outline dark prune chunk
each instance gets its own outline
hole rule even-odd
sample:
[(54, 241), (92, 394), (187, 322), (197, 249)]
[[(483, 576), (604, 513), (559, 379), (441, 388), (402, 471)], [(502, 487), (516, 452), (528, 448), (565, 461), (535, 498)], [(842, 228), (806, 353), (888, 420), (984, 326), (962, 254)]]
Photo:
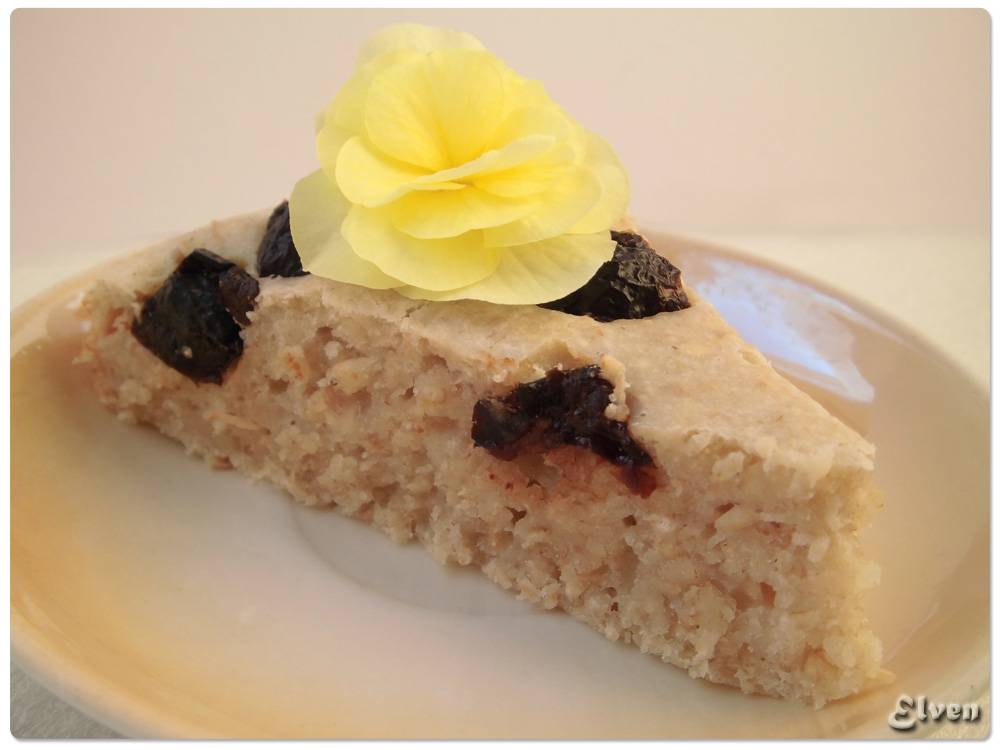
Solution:
[(243, 327), (251, 324), (246, 314), (254, 309), (255, 301), (259, 291), (259, 283), (255, 278), (237, 266), (233, 265), (219, 276), (219, 284), (221, 299), (223, 304), (235, 320)]
[(175, 272), (185, 274), (189, 273), (220, 274), (235, 265), (215, 253), (203, 248), (192, 250), (179, 264)]
[(604, 263), (593, 277), (581, 288), (558, 300), (539, 306), (579, 316), (589, 316), (601, 322), (649, 317), (662, 312), (670, 312), (688, 308), (690, 304), (682, 285), (680, 270), (654, 251), (644, 238), (635, 233), (611, 231), (611, 236), (617, 243), (612, 259)]
[(169, 366), (196, 381), (221, 383), (224, 374), (243, 352), (243, 346), (238, 319), (249, 323), (246, 313), (253, 309), (259, 286), (254, 278), (232, 263), (205, 249), (196, 249), (185, 258), (157, 291), (145, 301), (138, 317), (133, 323), (132, 331), (139, 342)]
[(471, 435), (475, 445), (487, 449), (492, 455), (503, 460), (511, 460), (519, 454), (523, 444), (535, 426), (536, 422), (534, 417), (509, 405), (502, 399), (479, 399), (473, 409), (472, 431)]
[(632, 437), (625, 422), (608, 419), (605, 414), (614, 386), (602, 377), (596, 364), (567, 371), (553, 369), (540, 379), (518, 385), (503, 397), (481, 399), (474, 405), (471, 435), (474, 444), (487, 450), (498, 459), (509, 460), (528, 450), (545, 450), (562, 445), (574, 445), (591, 451), (623, 469), (623, 479), (633, 491), (645, 496), (655, 489), (655, 479), (643, 469), (652, 465), (652, 458)]
[(291, 235), (289, 207), (288, 201), (283, 201), (272, 213), (268, 220), (266, 230), (258, 249), (257, 257), (258, 275), (262, 277), (272, 276), (293, 277), (308, 275), (303, 269), (300, 257), (296, 249)]

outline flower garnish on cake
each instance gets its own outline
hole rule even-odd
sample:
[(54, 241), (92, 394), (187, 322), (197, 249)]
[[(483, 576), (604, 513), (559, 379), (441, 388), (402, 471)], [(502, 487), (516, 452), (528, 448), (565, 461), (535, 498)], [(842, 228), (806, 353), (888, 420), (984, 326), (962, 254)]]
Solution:
[(388, 27), (374, 36), (361, 51), (355, 72), (319, 117), (316, 143), (321, 168), (297, 182), (289, 200), (291, 233), (306, 272), (375, 289), (395, 289), (406, 297), (430, 300), (476, 299), (501, 304), (537, 304), (562, 298), (585, 285), (613, 255), (616, 245), (608, 231), (624, 215), (629, 195), (627, 176), (612, 148), (599, 136), (586, 130), (551, 100), (541, 83), (522, 77), (468, 34), (410, 24)]

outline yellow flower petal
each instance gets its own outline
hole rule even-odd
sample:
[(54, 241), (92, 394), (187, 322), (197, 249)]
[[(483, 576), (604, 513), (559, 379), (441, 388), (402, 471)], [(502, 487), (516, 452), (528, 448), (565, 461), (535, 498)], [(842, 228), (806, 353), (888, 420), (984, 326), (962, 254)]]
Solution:
[(365, 125), (365, 107), (369, 89), (373, 78), (379, 73), (393, 66), (418, 59), (421, 55), (412, 51), (400, 50), (382, 55), (359, 67), (337, 93), (324, 112), (324, 123), (329, 123), (355, 134), (363, 133)]
[(489, 148), (490, 137), (502, 115), (505, 100), (504, 91), (503, 65), (497, 58), (486, 52), (462, 50), (442, 50), (429, 54), (427, 74), (433, 85), (435, 115), (440, 128), (439, 138), (443, 141), (449, 166), (462, 165), (476, 158)]
[(504, 102), (502, 72), (498, 61), (490, 53), (453, 49), (433, 52), (420, 59), (387, 68), (373, 77), (365, 105), (365, 124), (367, 134), (374, 146), (387, 155), (400, 161), (434, 171), (460, 165), (480, 155), (499, 118)]
[(581, 287), (591, 279), (603, 263), (611, 259), (615, 246), (607, 231), (588, 235), (561, 236), (530, 244), (502, 249), (498, 267), (492, 274), (480, 281), (463, 288), (440, 292), (409, 286), (398, 288), (397, 292), (409, 298), (442, 301), (462, 299), (474, 299), (500, 304), (536, 304), (561, 298)]
[(498, 196), (512, 198), (523, 198), (549, 192), (554, 183), (563, 177), (565, 169), (574, 162), (574, 149), (566, 143), (560, 143), (547, 152), (513, 167), (502, 165), (480, 171), (470, 178), (470, 182), (477, 187)]
[(373, 263), (386, 273), (411, 285), (434, 290), (446, 290), (468, 285), (484, 278), (495, 270), (499, 261), (499, 252), (483, 246), (481, 232), (471, 232), (457, 237), (442, 239), (418, 239), (403, 233), (393, 227), (385, 209), (372, 209), (354, 205), (341, 226), (341, 231), (357, 255)]
[(351, 202), (370, 207), (381, 206), (410, 191), (409, 185), (419, 178), (426, 176), (427, 171), (385, 157), (371, 148), (361, 136), (355, 136), (342, 145), (337, 153), (335, 164), (335, 179), (340, 189)]
[(469, 185), (460, 190), (410, 193), (398, 199), (391, 204), (389, 211), (394, 227), (416, 238), (437, 238), (454, 237), (472, 230), (505, 224), (525, 216), (537, 208), (537, 201), (514, 200), (497, 197)]
[(550, 135), (557, 141), (564, 140), (570, 136), (573, 126), (559, 108), (550, 103), (542, 106), (526, 106), (514, 110), (501, 121), (492, 135), (490, 148), (501, 148), (510, 142), (535, 135)]
[(331, 180), (336, 181), (336, 165), (338, 156), (341, 149), (352, 137), (351, 133), (338, 127), (331, 122), (323, 124), (316, 137), (316, 148), (321, 167)]
[(610, 145), (602, 137), (588, 132), (586, 142), (587, 148), (583, 163), (592, 170), (601, 183), (602, 193), (598, 202), (569, 232), (584, 234), (605, 229), (613, 225), (625, 214), (629, 199), (629, 186), (627, 174)]
[(321, 169), (298, 181), (294, 187), (289, 202), (291, 233), (304, 269), (318, 276), (375, 289), (398, 287), (404, 283), (383, 273), (373, 264), (357, 256), (340, 233), (340, 225), (351, 206)]
[(435, 172), (450, 166), (444, 146), (439, 136), (439, 126), (431, 98), (431, 85), (426, 78), (421, 60), (389, 68), (378, 74), (372, 81), (366, 101), (364, 130), (374, 147), (387, 156), (428, 172)]
[(504, 114), (505, 118), (518, 109), (529, 107), (545, 107), (552, 106), (553, 102), (540, 81), (524, 78), (508, 67), (504, 65), (504, 82), (506, 98)]
[(322, 165), (328, 163), (329, 153), (336, 151), (334, 176), (340, 188), (351, 201), (369, 207), (377, 207), (393, 201), (413, 190), (458, 190), (466, 186), (456, 181), (480, 171), (520, 163), (548, 150), (554, 141), (550, 136), (531, 136), (509, 144), (500, 150), (488, 152), (479, 158), (459, 167), (432, 173), (386, 157), (378, 153), (362, 137), (355, 137), (340, 146), (333, 132), (328, 137), (327, 150), (324, 150), (324, 138), (330, 126), (326, 126), (318, 139)]
[(575, 165), (564, 168), (562, 175), (551, 183), (537, 211), (523, 218), (502, 226), (483, 229), (485, 245), (495, 247), (506, 247), (535, 242), (562, 234), (575, 225), (588, 213), (601, 197), (601, 183), (589, 169)]
[(541, 157), (552, 149), (557, 140), (549, 135), (540, 134), (527, 136), (507, 144), (499, 149), (488, 151), (479, 157), (462, 165), (430, 174), (417, 180), (415, 184), (431, 184), (442, 181), (457, 181), (498, 170), (510, 169)]
[(383, 54), (404, 50), (424, 53), (439, 49), (458, 48), (477, 50), (484, 49), (482, 43), (470, 34), (445, 28), (434, 27), (413, 23), (401, 23), (385, 27), (371, 36), (363, 46), (356, 62), (361, 65)]

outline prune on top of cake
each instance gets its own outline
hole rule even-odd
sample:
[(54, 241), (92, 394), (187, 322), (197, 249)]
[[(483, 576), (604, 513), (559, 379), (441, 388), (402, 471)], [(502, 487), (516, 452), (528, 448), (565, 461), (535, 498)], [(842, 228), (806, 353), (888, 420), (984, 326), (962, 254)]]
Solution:
[(283, 277), (294, 277), (308, 275), (302, 266), (301, 259), (291, 237), (289, 205), (287, 200), (275, 208), (268, 220), (265, 233), (259, 246), (257, 255), (258, 275), (262, 277), (274, 276)]
[(236, 265), (207, 250), (197, 248), (185, 258), (157, 291), (145, 301), (131, 329), (139, 342), (170, 367), (198, 382), (221, 383), (224, 374), (240, 356), (244, 349), (239, 326), (250, 324), (246, 314), (252, 309), (260, 287), (256, 280)]
[(611, 236), (617, 243), (612, 259), (604, 263), (593, 277), (581, 288), (558, 300), (541, 304), (541, 307), (580, 316), (589, 316), (601, 322), (649, 317), (664, 312), (671, 312), (687, 308), (690, 304), (682, 285), (680, 271), (654, 250), (642, 236), (634, 233), (612, 231)]
[(623, 478), (632, 490), (646, 497), (655, 487), (655, 480), (642, 469), (652, 465), (652, 458), (631, 436), (626, 422), (612, 420), (604, 415), (614, 386), (602, 377), (598, 366), (591, 365), (566, 371), (554, 369), (538, 380), (520, 384), (502, 397), (481, 399), (474, 405), (471, 435), (474, 443), (502, 460), (512, 460), (524, 451), (549, 449), (562, 445), (573, 445), (590, 450), (623, 469)]

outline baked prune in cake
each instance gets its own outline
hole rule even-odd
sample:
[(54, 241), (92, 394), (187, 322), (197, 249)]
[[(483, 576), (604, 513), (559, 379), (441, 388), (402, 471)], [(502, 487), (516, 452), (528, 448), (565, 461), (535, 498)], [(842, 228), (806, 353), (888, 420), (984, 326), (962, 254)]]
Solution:
[(233, 265), (219, 275), (220, 298), (223, 304), (233, 317), (242, 327), (251, 324), (246, 314), (254, 309), (254, 303), (259, 291), (259, 283), (255, 278), (237, 266)]
[(561, 299), (541, 304), (541, 307), (581, 316), (589, 316), (601, 322), (649, 317), (664, 312), (678, 311), (691, 306), (683, 289), (680, 270), (656, 252), (641, 235), (635, 233), (611, 231), (611, 235), (617, 244), (612, 259), (604, 263), (587, 284)]
[(223, 376), (244, 351), (239, 324), (250, 324), (246, 313), (252, 310), (259, 290), (258, 281), (234, 264), (205, 249), (196, 249), (185, 258), (157, 291), (145, 301), (131, 329), (137, 340), (169, 366), (196, 381), (221, 384)]
[(516, 386), (511, 392), (502, 397), (479, 399), (473, 410), (472, 435), (473, 442), (501, 460), (511, 460), (525, 451), (544, 450), (562, 445), (573, 445), (590, 450), (624, 469), (625, 483), (641, 494), (648, 495), (655, 487), (648, 476), (641, 473), (640, 468), (652, 465), (652, 458), (629, 434), (627, 423), (610, 419), (604, 416), (614, 389), (611, 383), (601, 377), (599, 367), (593, 365), (566, 371), (552, 369), (543, 378)]
[(294, 277), (308, 275), (303, 269), (300, 257), (292, 239), (288, 201), (283, 201), (272, 213), (268, 220), (265, 233), (259, 246), (257, 255), (258, 273), (260, 277), (276, 276), (283, 277)]

